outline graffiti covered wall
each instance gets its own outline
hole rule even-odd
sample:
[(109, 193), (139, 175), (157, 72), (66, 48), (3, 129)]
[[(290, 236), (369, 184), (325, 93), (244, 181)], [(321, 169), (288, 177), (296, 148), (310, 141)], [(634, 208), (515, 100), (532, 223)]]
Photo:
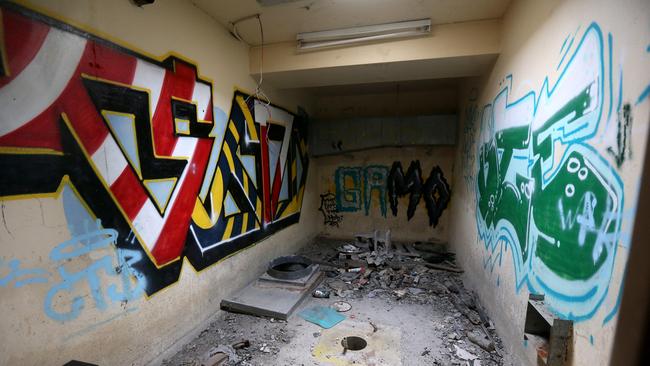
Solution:
[[(157, 59), (23, 7), (3, 1), (0, 15), (2, 68), (0, 72), (0, 197), (2, 212), (0, 264), (0, 296), (8, 313), (16, 312), (16, 302), (31, 301), (24, 309), (41, 308), (25, 316), (40, 319), (72, 343), (110, 322), (142, 309), (141, 299), (148, 299), (178, 281), (186, 261), (197, 272), (299, 221), (309, 166), (307, 151), (307, 118), (304, 112), (295, 113), (237, 90), (233, 93), (229, 112), (213, 106), (213, 81), (198, 75), (197, 65), (174, 53)], [(35, 244), (31, 236), (50, 227), (56, 232)], [(2, 335), (9, 335), (23, 315), (2, 326)], [(24, 220), (30, 216), (30, 207), (41, 211), (42, 221)], [(3, 357), (22, 357), (6, 349)], [(0, 363), (19, 358), (0, 358)]]
[[(633, 158), (642, 155), (648, 126), (647, 74), (630, 77), (640, 65), (650, 66), (646, 48), (650, 37), (646, 37), (645, 46), (634, 49), (627, 36), (620, 36), (604, 24), (619, 24), (615, 21), (594, 22), (588, 20), (578, 25), (557, 44), (558, 52), (553, 64), (535, 69), (513, 62), (497, 65), (487, 84), (481, 88), (479, 81), (469, 82), (466, 88), (461, 130), (464, 138), (456, 160), (462, 165), (463, 190), (458, 202), (453, 203), (453, 242), (471, 273), (469, 277), (497, 310), (503, 322), (521, 324), (520, 329), (509, 330), (514, 343), (521, 338), (527, 293), (542, 293), (555, 316), (576, 321), (575, 347), (581, 355), (584, 347), (600, 347), (604, 354), (589, 352), (575, 360), (576, 364), (606, 363), (614, 321), (618, 310), (636, 204), (637, 184), (642, 163)], [(555, 33), (545, 28), (542, 39)], [(468, 226), (476, 228), (472, 235), (467, 233)]]
[[(391, 230), (392, 237), (401, 240), (426, 240), (431, 239), (446, 240), (446, 225), (445, 210), (451, 198), (451, 183), (453, 147), (443, 147), (381, 148), (336, 156), (318, 158), (321, 198), (331, 197), (335, 199), (336, 207), (336, 222), (331, 221), (333, 216), (325, 216), (325, 234), (347, 238), (355, 233), (376, 230)], [(404, 173), (403, 166), (408, 167)]]

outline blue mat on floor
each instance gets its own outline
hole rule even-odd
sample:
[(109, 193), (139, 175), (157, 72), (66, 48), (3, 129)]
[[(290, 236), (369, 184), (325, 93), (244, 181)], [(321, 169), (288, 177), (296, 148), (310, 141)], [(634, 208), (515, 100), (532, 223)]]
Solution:
[(316, 306), (309, 308), (305, 309), (297, 314), (302, 318), (308, 321), (318, 325), (326, 329), (332, 328), (334, 326), (345, 319), (346, 317), (342, 315), (332, 308), (324, 306)]

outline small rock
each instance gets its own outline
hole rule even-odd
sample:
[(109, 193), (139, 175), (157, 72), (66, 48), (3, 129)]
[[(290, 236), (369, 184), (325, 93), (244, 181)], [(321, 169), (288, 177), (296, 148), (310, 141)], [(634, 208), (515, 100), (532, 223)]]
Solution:
[(260, 349), (258, 349), (262, 352), (267, 353), (271, 353), (272, 351), (271, 347), (264, 343)]
[(313, 291), (312, 296), (316, 298), (329, 298), (330, 296), (330, 291), (324, 288), (317, 288), (317, 289)]

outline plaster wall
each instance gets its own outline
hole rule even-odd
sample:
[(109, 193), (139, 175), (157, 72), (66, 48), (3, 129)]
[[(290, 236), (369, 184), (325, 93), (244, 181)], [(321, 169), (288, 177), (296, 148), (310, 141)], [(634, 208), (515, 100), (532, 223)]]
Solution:
[[(172, 354), (218, 311), (220, 300), (245, 285), (265, 269), (266, 263), (276, 256), (294, 252), (321, 229), (316, 188), (318, 179), (315, 169), (310, 169), (302, 184), (303, 191), (292, 193), (302, 203), (287, 208), (302, 213), (300, 221), (265, 237), (253, 239), (244, 245), (254, 245), (212, 263), (205, 262), (201, 272), (196, 271), (183, 253), (179, 260), (159, 264), (160, 280), (170, 283), (148, 294), (144, 284), (149, 278), (140, 276), (132, 264), (137, 258), (115, 248), (132, 242), (134, 250), (140, 247), (133, 234), (112, 231), (108, 225), (98, 226), (94, 239), (103, 238), (100, 244), (76, 237), (65, 195), (79, 196), (79, 177), (71, 178), (73, 185), (64, 184), (62, 190), (28, 195), (13, 195), (0, 198), (2, 217), (0, 230), (0, 365), (63, 364), (73, 359), (104, 365), (136, 365), (159, 361), (166, 355)], [(69, 24), (142, 55), (156, 59), (171, 51), (198, 67), (199, 76), (209, 81), (214, 111), (205, 112), (216, 122), (219, 118), (225, 130), (210, 136), (223, 141), (228, 115), (237, 104), (234, 98), (236, 88), (253, 91), (256, 82), (249, 75), (248, 47), (234, 40), (223, 27), (188, 1), (160, 1), (139, 9), (129, 1), (85, 1), (63, 0), (19, 3), (27, 8), (51, 17), (61, 23)], [(272, 102), (288, 109), (273, 109), (273, 113), (295, 113), (297, 103), (310, 110), (311, 101), (301, 95), (265, 89)], [(16, 154), (31, 157), (36, 154), (68, 157), (46, 149), (26, 150), (11, 144), (5, 135), (2, 146), (0, 161), (4, 167), (15, 164)], [(180, 265), (180, 272), (170, 278), (164, 267)], [(37, 98), (43, 86), (34, 83), (32, 97)], [(20, 179), (15, 172), (5, 171), (2, 176)], [(101, 59), (97, 58), (97, 65), (112, 66)], [(3, 179), (2, 190), (9, 188), (9, 182)], [(10, 17), (3, 9), (3, 17), (6, 23)], [(0, 124), (7, 126), (10, 121), (2, 120)], [(108, 264), (99, 269), (97, 263)], [(16, 35), (4, 33), (5, 38)], [(12, 103), (7, 98), (1, 103)]]
[(507, 347), (523, 361), (537, 352), (522, 338), (528, 293), (545, 293), (547, 303), (558, 317), (575, 320), (570, 365), (605, 365), (609, 362), (629, 248), (648, 129), (650, 49), (650, 4), (645, 1), (514, 1), (504, 16), (500, 55), (492, 71), (483, 78), (467, 80), (460, 93), (459, 147), (455, 157), (454, 194), (451, 201), (449, 237), (468, 283), (477, 291), (501, 333)]

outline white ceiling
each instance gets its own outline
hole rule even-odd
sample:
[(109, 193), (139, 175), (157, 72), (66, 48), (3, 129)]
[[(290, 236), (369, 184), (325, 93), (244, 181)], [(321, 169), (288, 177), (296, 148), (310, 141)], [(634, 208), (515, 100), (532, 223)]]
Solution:
[[(265, 44), (295, 40), (297, 33), (350, 27), (424, 18), (431, 18), (433, 25), (476, 20), (501, 18), (511, 0), (300, 0), (272, 6), (260, 6), (256, 0), (188, 0), (207, 13), (223, 25), (230, 29), (230, 22), (260, 12), (263, 25)], [(256, 19), (249, 19), (238, 24), (237, 29), (242, 38), (252, 45), (259, 45), (261, 41), (259, 27)]]

